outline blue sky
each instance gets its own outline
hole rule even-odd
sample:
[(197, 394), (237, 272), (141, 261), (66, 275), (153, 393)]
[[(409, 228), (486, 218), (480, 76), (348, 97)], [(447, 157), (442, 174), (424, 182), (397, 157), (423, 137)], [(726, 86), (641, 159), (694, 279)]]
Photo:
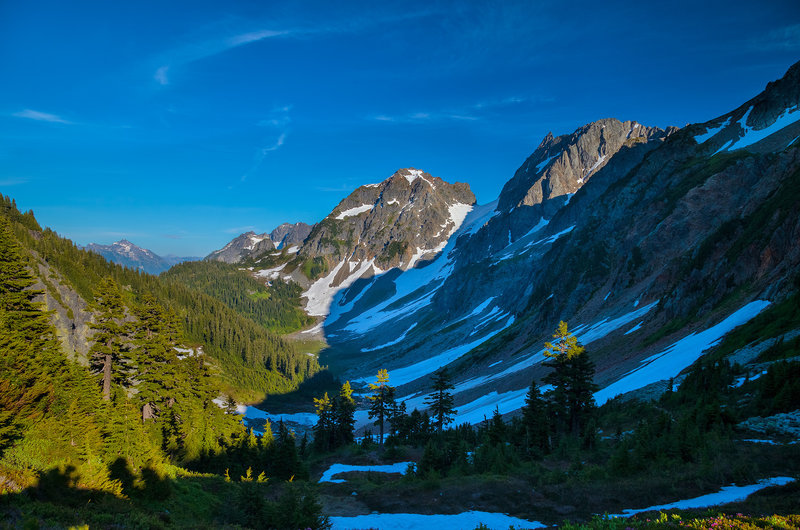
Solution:
[(318, 222), (357, 185), (380, 181), (402, 167), (417, 167), (449, 181), (469, 182), (480, 203), (490, 202), (547, 133), (565, 134), (592, 120), (611, 117), (664, 127), (709, 120), (745, 102), (800, 58), (800, 2), (658, 2), (329, 2), (145, 2), (0, 0), (0, 192), (15, 198), (22, 209), (33, 209), (40, 221), (80, 244), (109, 243), (123, 237), (161, 254), (204, 255), (246, 230), (267, 231), (284, 222)]

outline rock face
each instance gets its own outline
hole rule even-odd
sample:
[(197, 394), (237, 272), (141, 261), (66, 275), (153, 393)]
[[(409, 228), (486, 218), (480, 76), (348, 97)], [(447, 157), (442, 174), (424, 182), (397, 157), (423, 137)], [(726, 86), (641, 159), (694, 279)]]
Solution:
[(288, 223), (282, 224), (269, 233), (256, 234), (253, 230), (239, 235), (221, 249), (213, 252), (203, 259), (221, 261), (227, 263), (238, 263), (247, 258), (257, 258), (271, 251), (291, 248), (300, 246), (312, 230), (312, 226), (301, 222), (292, 224)]
[(422, 260), (430, 259), (440, 252), (452, 233), (456, 230), (475, 203), (475, 198), (468, 185), (461, 183), (450, 184), (421, 170), (411, 168), (399, 170), (381, 183), (361, 186), (346, 198), (321, 222), (314, 227), (299, 252), (299, 256), (306, 258), (323, 257), (330, 266), (345, 260), (353, 263), (373, 261), (376, 269), (385, 270), (395, 268), (408, 269)]
[(273, 230), (269, 235), (270, 239), (274, 242), (275, 248), (282, 249), (288, 247), (297, 246), (301, 245), (311, 232), (313, 226), (301, 222), (292, 224), (290, 223), (283, 223)]
[(532, 154), (505, 185), (498, 199), (498, 211), (507, 212), (517, 207), (541, 205), (540, 215), (548, 217), (561, 205), (555, 205), (548, 211), (547, 205), (550, 200), (574, 193), (606, 164), (622, 147), (664, 138), (669, 133), (674, 132), (674, 128), (667, 131), (654, 127), (646, 127), (634, 121), (621, 122), (615, 119), (604, 119), (586, 125), (569, 134), (555, 137), (550, 132)]
[(156, 275), (167, 270), (174, 265), (181, 262), (197, 260), (197, 257), (178, 257), (172, 256), (162, 257), (149, 250), (139, 247), (127, 240), (123, 239), (109, 245), (90, 244), (85, 248), (101, 255), (107, 260), (135, 270), (139, 270)]
[(256, 255), (276, 248), (268, 233), (256, 234), (252, 230), (236, 237), (223, 248), (213, 252), (203, 259), (210, 260), (221, 261), (227, 263), (237, 263), (246, 257), (252, 255)]

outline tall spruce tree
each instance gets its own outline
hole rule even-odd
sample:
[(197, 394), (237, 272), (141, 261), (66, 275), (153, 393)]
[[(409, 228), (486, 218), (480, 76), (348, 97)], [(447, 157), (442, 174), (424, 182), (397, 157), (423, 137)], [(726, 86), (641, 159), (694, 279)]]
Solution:
[(524, 446), (526, 453), (532, 456), (540, 456), (549, 450), (550, 442), (550, 428), (551, 422), (547, 412), (547, 405), (540, 392), (535, 380), (532, 380), (531, 385), (525, 399), (525, 405), (522, 412), (522, 424), (524, 431)]
[(547, 359), (543, 364), (553, 369), (543, 380), (554, 387), (549, 394), (555, 421), (560, 431), (579, 437), (585, 434), (585, 430), (596, 407), (593, 394), (598, 388), (593, 382), (594, 366), (585, 349), (569, 331), (566, 323), (561, 320), (553, 336), (554, 342), (546, 342), (544, 354)]
[(91, 367), (100, 375), (102, 386), (102, 396), (104, 401), (111, 401), (111, 383), (126, 384), (130, 369), (129, 363), (130, 357), (129, 324), (126, 320), (126, 308), (119, 287), (113, 279), (107, 277), (100, 282), (95, 293), (91, 309), (94, 314), (94, 322), (89, 325), (95, 331), (92, 337), (93, 343), (89, 351)]
[(355, 401), (352, 396), (353, 392), (348, 380), (342, 386), (339, 393), (335, 398), (334, 415), (334, 422), (335, 426), (334, 441), (335, 446), (347, 445), (353, 443), (354, 439), (355, 412), (356, 406)]
[(442, 432), (443, 428), (453, 422), (453, 417), (457, 411), (454, 407), (454, 402), (453, 395), (448, 391), (455, 388), (445, 367), (443, 367), (434, 374), (432, 385), (433, 393), (423, 401), (429, 408), (438, 432)]
[(375, 419), (374, 424), (379, 427), (380, 444), (383, 444), (385, 422), (388, 418), (392, 405), (395, 400), (395, 388), (389, 385), (389, 375), (387, 369), (380, 369), (376, 378), (376, 383), (370, 383), (369, 386), (372, 394), (367, 397), (370, 402), (370, 406), (368, 414), (370, 419)]

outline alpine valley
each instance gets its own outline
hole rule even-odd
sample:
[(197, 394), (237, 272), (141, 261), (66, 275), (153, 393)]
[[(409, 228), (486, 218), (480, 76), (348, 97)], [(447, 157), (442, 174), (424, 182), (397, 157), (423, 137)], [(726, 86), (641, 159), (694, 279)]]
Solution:
[[(711, 527), (726, 522), (747, 527), (800, 528), (800, 113), (800, 62), (750, 100), (711, 121), (664, 129), (610, 118), (582, 125), (568, 135), (547, 135), (505, 184), (495, 202), (478, 205), (468, 183), (451, 183), (417, 168), (400, 168), (383, 181), (358, 186), (316, 225), (284, 224), (267, 234), (244, 233), (202, 260), (168, 265), (147, 250), (125, 262), (113, 257), (128, 241), (80, 249), (4, 198), (2, 214), (2, 349), (0, 419), (0, 485), (4, 526), (325, 528), (401, 527), (532, 528), (558, 524), (571, 528)], [(630, 515), (673, 509), (671, 515)], [(624, 520), (598, 517), (618, 513)]]

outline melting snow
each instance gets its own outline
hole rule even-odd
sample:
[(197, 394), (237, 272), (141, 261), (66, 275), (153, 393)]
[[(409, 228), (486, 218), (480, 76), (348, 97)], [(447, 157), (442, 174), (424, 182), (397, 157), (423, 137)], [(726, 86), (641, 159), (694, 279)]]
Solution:
[(751, 494), (767, 487), (785, 485), (795, 481), (795, 479), (790, 477), (772, 477), (774, 478), (764, 479), (755, 484), (744, 486), (738, 486), (734, 485), (723, 487), (719, 492), (705, 495), (691, 499), (678, 501), (669, 504), (657, 505), (639, 509), (629, 509), (623, 510), (623, 514), (612, 515), (612, 517), (626, 517), (637, 513), (660, 510), (701, 508), (742, 501)]
[(643, 321), (641, 321), (629, 330), (624, 333), (624, 335), (628, 335), (642, 328)]
[(364, 466), (340, 464), (333, 464), (324, 472), (319, 481), (320, 482), (343, 483), (347, 481), (343, 479), (334, 479), (333, 477), (339, 474), (349, 472), (356, 471), (390, 473), (397, 473), (405, 475), (409, 465), (415, 465), (415, 462), (400, 462), (395, 464), (385, 465), (368, 465)]
[(543, 161), (536, 165), (536, 172), (537, 174), (543, 170), (549, 163), (560, 154), (560, 152), (555, 155), (549, 157)]
[(444, 528), (476, 528), (482, 524), (486, 527), (493, 530), (504, 530), (512, 526), (521, 530), (526, 529), (543, 528), (547, 525), (534, 521), (530, 521), (499, 513), (471, 511), (458, 514), (437, 514), (431, 515), (400, 513), (377, 513), (347, 517), (341, 516), (330, 516), (333, 530), (344, 530), (370, 528), (390, 528), (398, 530), (438, 530)]
[(399, 200), (395, 198), (394, 198), (390, 200), (385, 204), (390, 205), (395, 204), (399, 204)]
[(274, 280), (280, 277), (280, 271), (286, 267), (286, 263), (278, 266), (274, 268), (266, 269), (259, 270), (256, 274), (256, 276), (269, 279), (270, 280)]
[(729, 125), (731, 117), (730, 115), (725, 122), (720, 125), (716, 127), (707, 128), (706, 133), (695, 135), (694, 138), (697, 144), (702, 144), (715, 135), (721, 130)]
[(360, 352), (369, 352), (392, 346), (401, 342), (405, 339), (409, 332), (417, 326), (417, 324), (415, 321), (411, 326), (396, 339), (381, 345), (369, 348), (362, 348)]
[(422, 176), (422, 170), (411, 169), (407, 171), (410, 173), (406, 175), (402, 175), (407, 179), (410, 185), (417, 178)]
[(373, 209), (373, 205), (364, 204), (344, 211), (334, 218), (338, 220), (342, 220), (347, 217), (356, 216), (362, 213), (369, 211)]
[(696, 361), (708, 349), (717, 344), (726, 333), (738, 326), (745, 323), (754, 317), (771, 303), (767, 301), (754, 301), (743, 307), (718, 324), (702, 332), (690, 335), (676, 342), (658, 354), (642, 361), (643, 366), (633, 370), (614, 383), (595, 393), (595, 401), (600, 405), (620, 394), (643, 387), (649, 384), (676, 376), (684, 369)]
[(768, 126), (763, 129), (757, 130), (747, 126), (746, 122), (752, 108), (750, 108), (740, 121), (740, 124), (744, 130), (745, 135), (728, 148), (729, 150), (747, 147), (800, 120), (800, 104), (790, 109), (786, 109), (776, 120), (773, 124)]
[[(329, 311), (331, 303), (336, 292), (350, 286), (354, 282), (366, 273), (373, 265), (373, 260), (364, 262), (350, 263), (346, 261), (339, 262), (329, 274), (313, 283), (303, 295), (307, 298), (306, 312), (312, 316), (326, 316)], [(350, 273), (339, 285), (334, 287), (332, 284), (340, 270), (347, 262), (348, 266), (348, 272)], [(353, 267), (358, 267), (352, 272)]]
[(290, 254), (295, 254), (298, 252), (299, 248), (299, 246), (295, 245), (290, 247), (289, 247), (286, 252)]

